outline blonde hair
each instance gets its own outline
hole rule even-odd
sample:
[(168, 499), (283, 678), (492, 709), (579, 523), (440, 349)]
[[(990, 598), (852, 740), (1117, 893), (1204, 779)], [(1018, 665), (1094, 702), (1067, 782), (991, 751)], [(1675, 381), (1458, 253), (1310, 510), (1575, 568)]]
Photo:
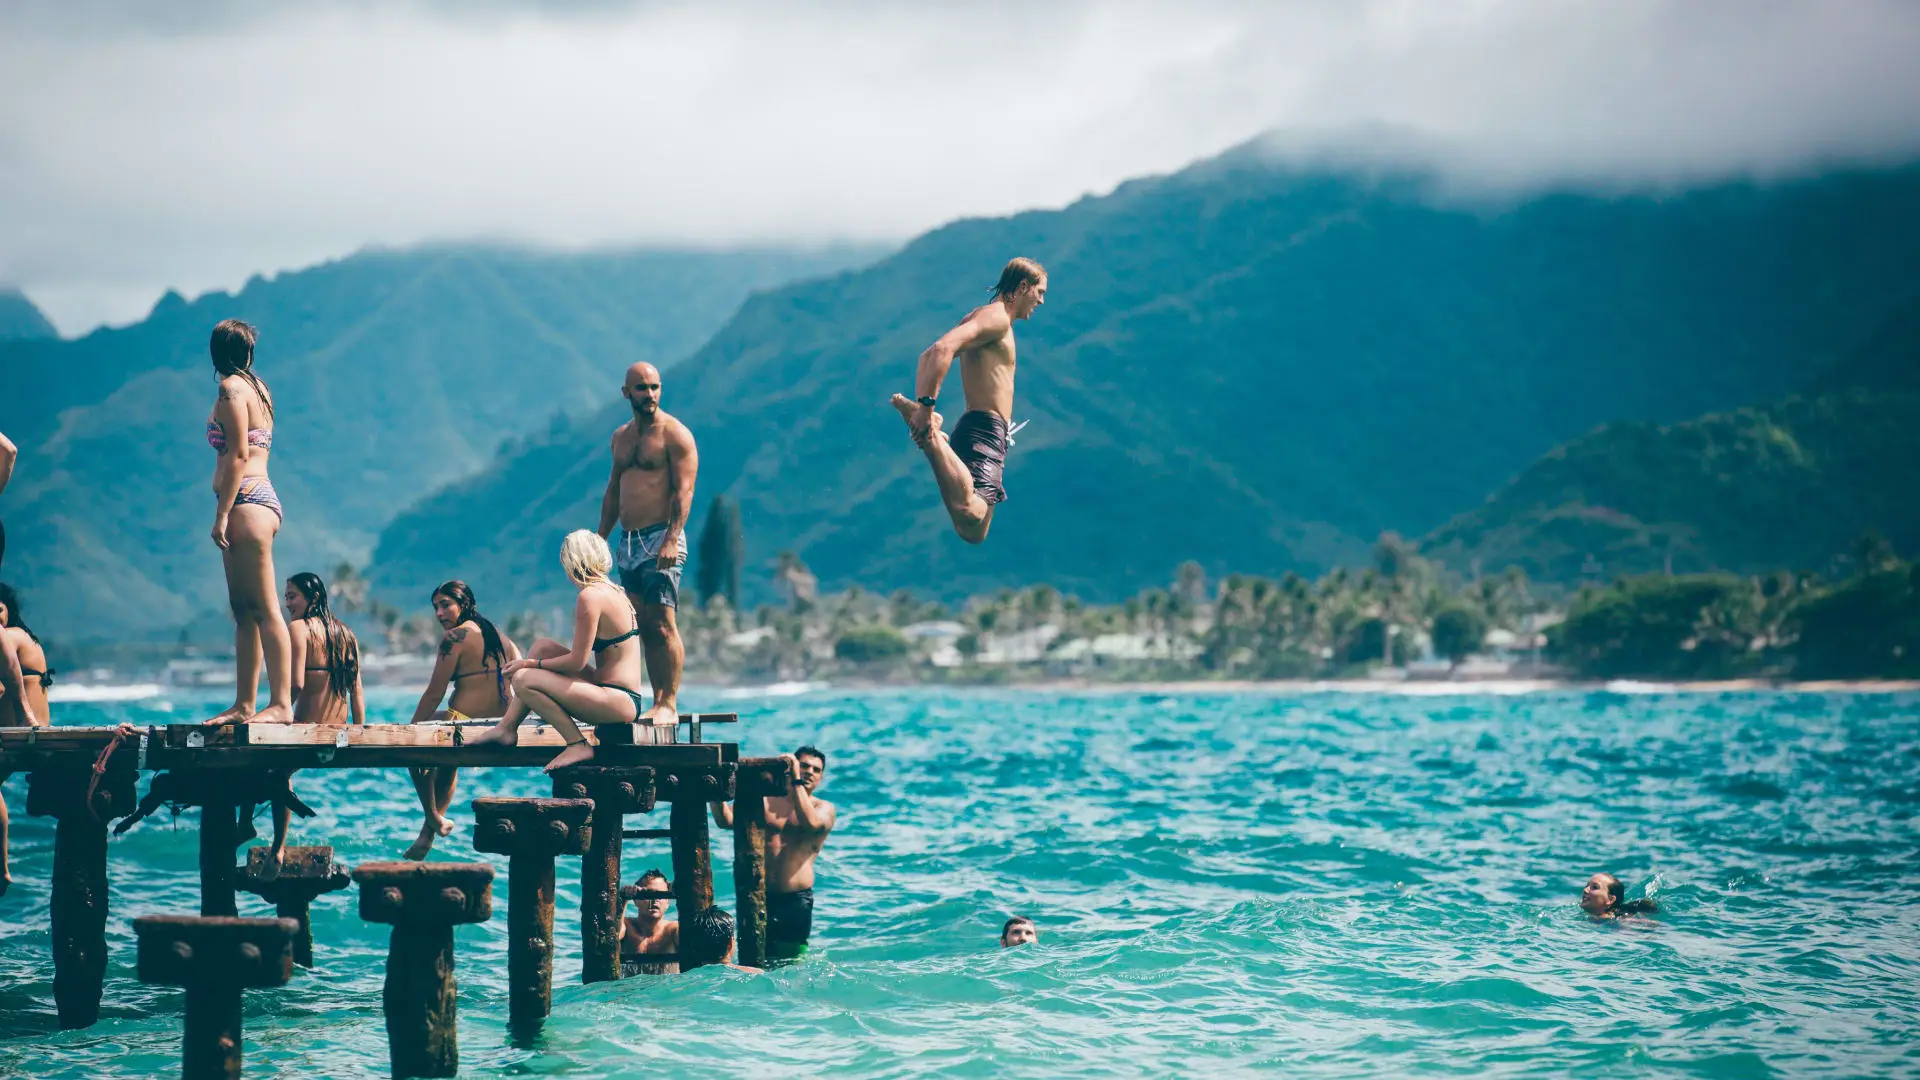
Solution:
[(581, 529), (568, 534), (561, 547), (560, 559), (564, 570), (575, 583), (582, 586), (607, 579), (612, 566), (612, 557), (606, 541), (593, 531)]
[(1035, 260), (1025, 257), (1015, 257), (1006, 264), (998, 282), (992, 291), (995, 300), (1012, 296), (1025, 286), (1031, 284), (1037, 284), (1047, 277), (1045, 269)]

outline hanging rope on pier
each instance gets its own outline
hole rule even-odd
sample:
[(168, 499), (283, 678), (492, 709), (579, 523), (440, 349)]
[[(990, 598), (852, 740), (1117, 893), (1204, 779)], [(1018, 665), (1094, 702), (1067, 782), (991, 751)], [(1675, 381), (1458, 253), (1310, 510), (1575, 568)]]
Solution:
[(86, 793), (85, 804), (95, 821), (104, 821), (95, 805), (95, 797), (99, 784), (107, 769), (109, 760), (127, 738), (140, 735), (138, 729), (127, 723), (120, 723), (111, 738), (97, 756), (92, 766), (92, 772)]

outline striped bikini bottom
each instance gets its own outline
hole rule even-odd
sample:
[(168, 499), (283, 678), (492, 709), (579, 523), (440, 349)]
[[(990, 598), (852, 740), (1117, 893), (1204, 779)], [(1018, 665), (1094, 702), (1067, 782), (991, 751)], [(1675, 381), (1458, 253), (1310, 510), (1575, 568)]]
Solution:
[(284, 522), (284, 513), (282, 505), (270, 481), (265, 477), (247, 477), (242, 479), (234, 504), (236, 506), (251, 504), (271, 509)]

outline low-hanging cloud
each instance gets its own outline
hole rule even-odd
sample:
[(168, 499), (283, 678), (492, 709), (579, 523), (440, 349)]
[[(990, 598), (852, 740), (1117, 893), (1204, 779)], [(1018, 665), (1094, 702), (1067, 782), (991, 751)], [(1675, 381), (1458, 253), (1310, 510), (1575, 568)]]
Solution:
[(1166, 171), (1263, 133), (1282, 156), (1432, 168), (1456, 188), (1508, 192), (1553, 185), (1644, 187), (1907, 160), (1920, 150), (1920, 6), (1901, 0), (1593, 0), (1329, 0), (1290, 4), (1193, 0), (1178, 5), (1066, 0), (941, 6), (863, 2), (722, 4), (415, 0), (412, 4), (27, 1), (0, 12), (0, 280), (23, 285), (67, 332), (139, 315), (166, 286), (194, 292), (375, 244), (480, 236), (564, 245), (897, 238), (957, 217), (1060, 204), (1137, 174)]

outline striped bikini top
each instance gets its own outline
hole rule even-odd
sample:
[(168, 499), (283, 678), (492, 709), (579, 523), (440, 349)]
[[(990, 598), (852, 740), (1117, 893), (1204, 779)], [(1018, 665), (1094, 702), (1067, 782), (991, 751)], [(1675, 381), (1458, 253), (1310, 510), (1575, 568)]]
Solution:
[[(224, 452), (227, 446), (227, 437), (223, 427), (219, 422), (210, 420), (206, 426), (206, 437), (210, 446), (218, 452)], [(271, 450), (273, 441), (273, 430), (256, 428), (248, 430), (247, 437), (249, 446), (258, 449)]]

